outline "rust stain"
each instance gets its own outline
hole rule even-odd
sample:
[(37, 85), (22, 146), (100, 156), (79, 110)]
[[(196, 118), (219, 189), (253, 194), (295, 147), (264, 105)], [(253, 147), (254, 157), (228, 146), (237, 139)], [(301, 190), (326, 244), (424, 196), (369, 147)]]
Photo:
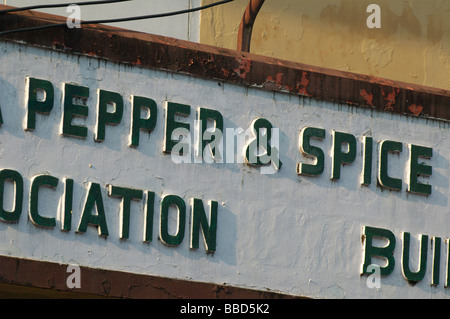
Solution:
[(138, 65), (138, 66), (142, 65), (141, 57), (139, 56), (138, 55), (136, 62), (135, 61), (134, 65)]
[(283, 73), (279, 72), (274, 76), (276, 77), (272, 77), (272, 75), (268, 75), (264, 84), (264, 86), (266, 89), (270, 89), (275, 90), (283, 89), (282, 83)]
[(270, 74), (267, 78), (267, 81), (273, 82), (277, 84), (278, 87), (281, 87), (282, 85), (282, 78), (283, 74), (280, 72), (275, 75), (275, 78), (273, 78)]
[(369, 105), (373, 106), (373, 95), (372, 93), (368, 93), (365, 89), (361, 89), (360, 92), (360, 94), (363, 98)]
[(309, 96), (309, 95), (306, 89), (309, 84), (309, 80), (307, 76), (307, 72), (303, 71), (301, 80), (298, 82), (297, 83), (296, 89), (297, 89), (299, 94), (307, 96)]
[(412, 114), (413, 113), (416, 116), (421, 115), (419, 114), (423, 111), (423, 107), (424, 106), (420, 105), (413, 104), (408, 107), (408, 108)]
[(70, 48), (66, 46), (64, 42), (54, 41), (52, 43), (52, 47), (56, 49), (62, 50), (66, 51), (71, 49)]
[(233, 70), (240, 78), (245, 79), (247, 75), (250, 71), (251, 70), (252, 60), (245, 58), (238, 58), (237, 61), (239, 63), (239, 67), (238, 68)]
[(396, 96), (400, 91), (400, 89), (398, 88), (392, 88), (392, 91), (387, 94), (384, 91), (384, 89), (382, 89), (382, 94), (386, 102), (385, 109), (386, 110), (393, 111), (394, 109), (394, 105), (396, 102)]
[(228, 78), (230, 72), (228, 72), (230, 71), (222, 67), (221, 72), (222, 70), (223, 75), (227, 78)]
[(213, 54), (211, 52), (209, 55), (209, 60), (208, 58), (207, 63), (211, 63), (215, 62), (215, 59)]

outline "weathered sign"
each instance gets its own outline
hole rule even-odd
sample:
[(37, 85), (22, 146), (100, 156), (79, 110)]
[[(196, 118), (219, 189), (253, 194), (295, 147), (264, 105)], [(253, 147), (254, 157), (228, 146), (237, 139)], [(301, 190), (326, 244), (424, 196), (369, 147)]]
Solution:
[[(450, 234), (448, 209), (450, 148), (447, 122), (383, 112), (284, 93), (272, 92), (164, 71), (143, 68), (18, 44), (1, 42), (0, 101), (1, 118), (0, 137), (0, 254), (188, 280), (228, 284), (233, 286), (276, 291), (300, 296), (339, 297), (446, 296), (449, 279), (447, 273), (449, 253), (441, 253)], [(375, 290), (368, 282), (378, 269), (381, 281)]]

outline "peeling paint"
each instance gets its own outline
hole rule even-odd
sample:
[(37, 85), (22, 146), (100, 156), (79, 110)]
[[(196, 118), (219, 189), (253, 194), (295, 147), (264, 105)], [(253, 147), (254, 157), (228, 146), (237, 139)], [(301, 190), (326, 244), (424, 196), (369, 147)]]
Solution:
[(394, 106), (396, 102), (396, 95), (401, 91), (397, 88), (392, 88), (391, 92), (390, 92), (386, 94), (383, 88), (382, 90), (382, 94), (386, 102), (385, 106), (385, 110), (392, 111), (394, 110)]
[(361, 89), (360, 92), (360, 94), (367, 103), (368, 104), (372, 106), (373, 104), (373, 95), (372, 93), (368, 93), (365, 89)]
[(408, 107), (408, 108), (412, 114), (413, 113), (416, 116), (421, 115), (419, 114), (423, 111), (423, 107), (424, 106), (420, 105), (413, 104)]
[(307, 76), (307, 72), (303, 71), (301, 80), (298, 82), (297, 83), (296, 89), (297, 89), (299, 94), (307, 96), (309, 96), (309, 95), (306, 89), (309, 84), (309, 80)]
[(236, 69), (234, 69), (234, 71), (240, 78), (245, 79), (246, 79), (247, 75), (250, 71), (251, 70), (252, 62), (250, 59), (244, 58), (238, 58), (237, 61), (239, 63), (239, 67)]
[(281, 87), (282, 80), (283, 74), (280, 72), (278, 72), (275, 76), (275, 78), (273, 78), (270, 74), (269, 76), (268, 74), (267, 81), (276, 83), (278, 87)]

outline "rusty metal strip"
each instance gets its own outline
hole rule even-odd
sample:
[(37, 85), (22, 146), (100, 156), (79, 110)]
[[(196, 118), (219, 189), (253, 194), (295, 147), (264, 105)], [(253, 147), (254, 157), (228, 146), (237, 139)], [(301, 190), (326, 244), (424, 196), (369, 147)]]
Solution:
[[(284, 92), (306, 97), (378, 110), (421, 117), (441, 119), (446, 121), (450, 120), (450, 91), (393, 81), (369, 76), (312, 66), (231, 50), (154, 35), (147, 34), (106, 26), (88, 25), (80, 29), (57, 28), (40, 31), (25, 32), (5, 35), (1, 40), (10, 40), (74, 54), (80, 54), (116, 62), (186, 74), (198, 77), (273, 91)], [(0, 20), (0, 30), (6, 30), (36, 26), (52, 23), (64, 22), (66, 18), (35, 12), (21, 12), (2, 16)], [(9, 6), (0, 6), (1, 11)]]
[(67, 265), (12, 257), (0, 256), (1, 271), (0, 276), (0, 283), (48, 289), (52, 291), (69, 292), (77, 293), (74, 297), (81, 293), (87, 299), (88, 295), (117, 298), (144, 299), (272, 299), (298, 299), (298, 297), (271, 292), (254, 290), (221, 285), (180, 280), (115, 271), (84, 267), (80, 267), (80, 288), (68, 288), (66, 282), (68, 277), (71, 273), (67, 271)]

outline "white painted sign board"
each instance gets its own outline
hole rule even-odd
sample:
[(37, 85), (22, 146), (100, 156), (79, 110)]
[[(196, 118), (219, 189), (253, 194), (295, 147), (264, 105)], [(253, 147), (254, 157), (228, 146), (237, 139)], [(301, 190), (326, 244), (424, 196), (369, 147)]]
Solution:
[[(450, 217), (448, 212), (450, 143), (448, 123), (441, 121), (409, 117), (229, 84), (184, 75), (117, 64), (90, 57), (78, 56), (16, 44), (2, 42), (0, 48), (0, 105), (3, 122), (0, 129), (2, 184), (4, 189), (0, 230), (0, 254), (10, 256), (188, 280), (279, 292), (301, 296), (327, 298), (401, 298), (446, 297), (449, 291), (446, 287), (448, 258), (446, 238), (450, 235)], [(196, 156), (199, 112), (217, 111), (223, 118), (222, 162)], [(267, 121), (273, 127), (270, 143), (281, 164), (271, 160), (268, 165), (249, 165), (244, 159), (248, 144), (254, 139), (252, 125), (262, 124), (261, 137), (267, 136)], [(392, 269), (377, 282), (376, 273), (361, 275), (365, 257), (380, 268), (387, 267), (385, 259), (368, 255), (373, 249), (387, 244), (385, 233), (395, 236)], [(147, 106), (138, 112), (139, 118), (156, 120), (150, 130), (140, 129), (138, 145), (132, 145), (132, 108), (138, 97), (154, 101), (157, 111), (152, 114)], [(168, 151), (167, 132), (175, 127), (187, 129), (190, 155), (181, 159)], [(409, 269), (420, 278), (413, 286), (403, 273), (404, 233), (410, 234)], [(427, 235), (426, 268), (422, 277), (419, 272), (420, 234)], [(22, 212), (14, 212), (19, 189), (14, 177), (23, 180)], [(53, 106), (48, 112), (30, 111), (30, 106), (43, 107), (51, 100), (46, 84), (53, 88)], [(104, 101), (118, 96), (123, 100), (123, 115), (118, 113), (119, 106)], [(196, 198), (198, 218), (207, 216), (207, 224), (192, 220)], [(323, 152), (323, 171), (317, 161), (317, 149)], [(216, 234), (206, 244), (202, 230)], [(434, 250), (439, 239), (441, 243), (439, 261)], [(372, 141), (371, 164), (368, 160), (368, 140)], [(247, 137), (247, 143), (240, 144), (238, 132)], [(371, 247), (365, 239), (375, 233)], [(129, 204), (129, 219), (122, 213)], [(65, 129), (74, 129), (75, 133), (63, 135)], [(214, 127), (214, 121), (207, 120), (206, 127)], [(215, 210), (218, 221), (210, 222)], [(363, 171), (370, 172), (365, 184)], [(182, 199), (186, 214), (180, 213)], [(13, 213), (13, 222), (4, 219)]]

